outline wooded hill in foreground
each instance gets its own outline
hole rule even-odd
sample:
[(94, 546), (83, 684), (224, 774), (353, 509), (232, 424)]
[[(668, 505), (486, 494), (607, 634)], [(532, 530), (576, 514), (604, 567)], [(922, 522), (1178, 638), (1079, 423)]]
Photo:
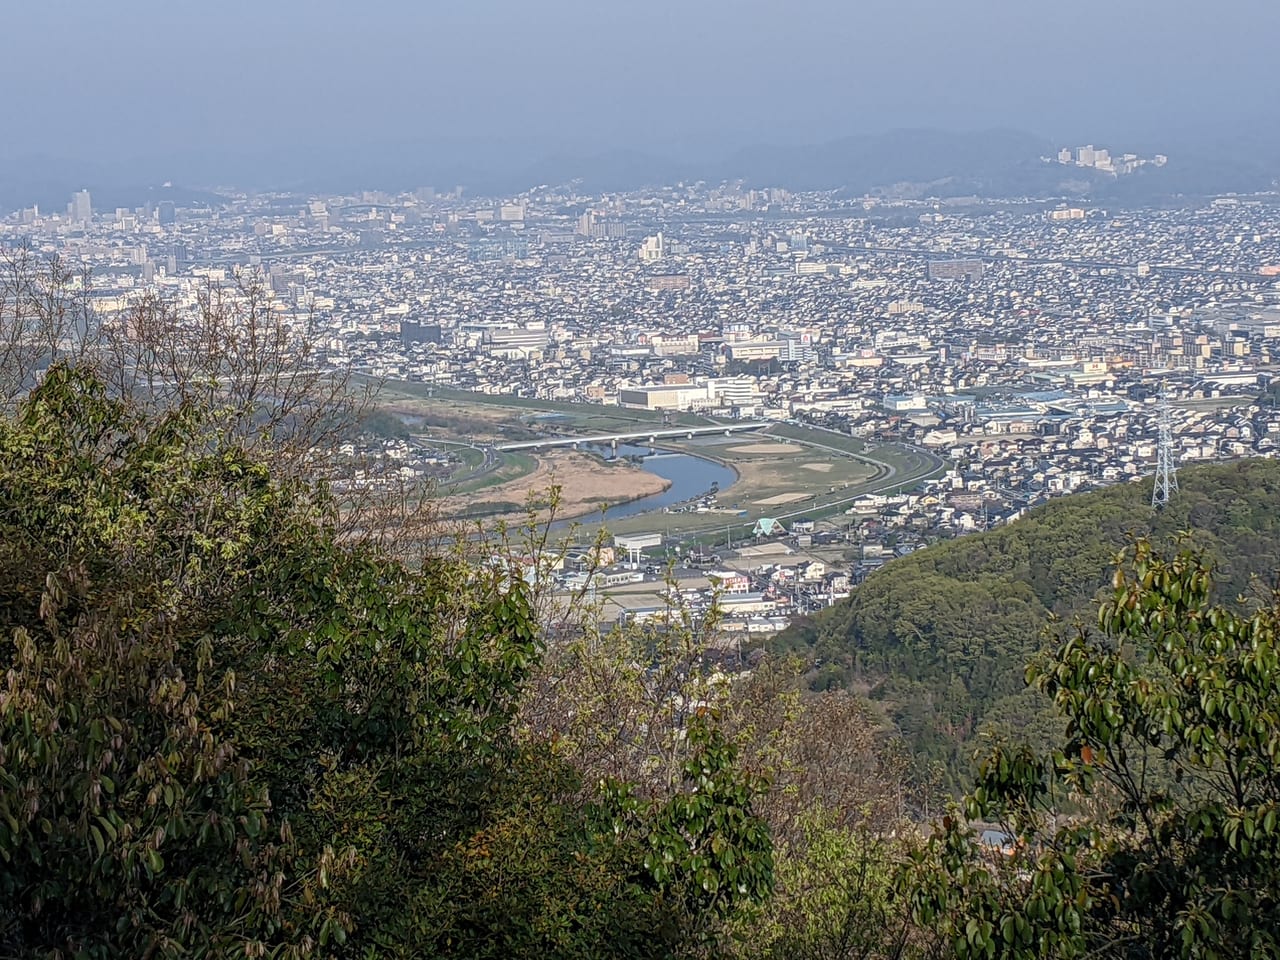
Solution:
[(1150, 481), (1067, 497), (1044, 505), (1008, 527), (936, 545), (895, 561), (866, 579), (847, 601), (793, 626), (775, 641), (776, 648), (803, 651), (815, 657), (814, 686), (852, 685), (880, 703), (921, 759), (944, 766), (951, 785), (967, 780), (971, 749), (982, 733), (1015, 733), (1039, 740), (1050, 733), (1047, 700), (1024, 683), (1027, 664), (1045, 645), (1044, 627), (1049, 617), (1093, 619), (1093, 599), (1109, 578), (1114, 556), (1138, 535), (1161, 542), (1183, 531), (1218, 564), (1219, 597), (1228, 601), (1243, 593), (1263, 597), (1280, 562), (1280, 462), (1245, 460), (1225, 464), (1188, 467), (1178, 473), (1180, 489), (1163, 512), (1150, 509)]
[[(0, 416), (0, 956), (17, 958), (505, 957), (659, 960), (972, 960), (1229, 960), (1280, 956), (1280, 595), (1243, 617), (1221, 607), (1201, 554), (1136, 543), (1111, 577), (1087, 637), (1059, 627), (1060, 642), (1029, 671), (1037, 689), (1053, 702), (1061, 734), (1045, 750), (1009, 745), (990, 751), (963, 801), (932, 817), (928, 839), (906, 815), (898, 752), (857, 698), (837, 691), (800, 697), (790, 665), (771, 657), (729, 684), (703, 673), (705, 640), (676, 626), (543, 643), (536, 588), (503, 562), (475, 562), (463, 548), (401, 558), (376, 539), (344, 535), (335, 501), (219, 412), (188, 403), (154, 408), (117, 397), (88, 369), (57, 366)], [(1274, 475), (1248, 464), (1207, 490), (1240, 491), (1218, 526), (1265, 511)], [(983, 836), (988, 824), (1006, 839), (998, 856)]]

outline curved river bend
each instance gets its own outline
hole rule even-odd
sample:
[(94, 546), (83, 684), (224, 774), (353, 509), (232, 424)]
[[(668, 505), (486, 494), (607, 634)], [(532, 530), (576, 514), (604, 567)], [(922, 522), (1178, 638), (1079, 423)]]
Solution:
[[(685, 502), (709, 492), (713, 485), (717, 485), (722, 494), (737, 480), (737, 474), (730, 468), (712, 460), (688, 454), (670, 452), (659, 449), (650, 456), (650, 447), (620, 444), (616, 450), (619, 457), (634, 456), (643, 457), (640, 466), (646, 471), (671, 481), (671, 486), (665, 491), (633, 501), (609, 507), (605, 514), (605, 520), (613, 520), (659, 510), (665, 507)], [(610, 447), (589, 447), (590, 451), (607, 457), (611, 452)]]

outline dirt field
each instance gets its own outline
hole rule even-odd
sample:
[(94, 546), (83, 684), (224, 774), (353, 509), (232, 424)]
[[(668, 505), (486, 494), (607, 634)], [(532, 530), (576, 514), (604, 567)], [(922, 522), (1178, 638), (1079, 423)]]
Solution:
[(796, 492), (792, 491), (772, 496), (754, 501), (757, 505), (766, 506), (773, 506), (786, 504), (802, 500), (813, 495), (802, 492)]
[(775, 542), (751, 546), (744, 546), (737, 549), (740, 556), (753, 558), (793, 554), (793, 550), (784, 544)]
[(807, 448), (796, 444), (763, 442), (759, 443), (729, 447), (726, 452), (736, 454), (755, 456), (775, 456), (799, 454), (807, 452)]
[(833, 468), (834, 464), (830, 462), (824, 462), (822, 463), (806, 463), (801, 465), (801, 469), (822, 473), (829, 473)]
[[(602, 503), (616, 504), (659, 493), (670, 487), (670, 481), (625, 463), (611, 465), (571, 450), (558, 450), (537, 456), (539, 466), (532, 473), (512, 482), (486, 488), (468, 495), (458, 495), (446, 498), (443, 507), (445, 514), (459, 514), (481, 502), (524, 504), (531, 496), (537, 500), (545, 500), (554, 484), (561, 487), (557, 518), (582, 516), (596, 512)], [(545, 516), (545, 511), (539, 511), (539, 517)]]
[(825, 485), (838, 479), (842, 481), (862, 473), (860, 465), (847, 461), (816, 464), (820, 469), (809, 469), (815, 464), (807, 458), (779, 456), (772, 458), (744, 458), (731, 461), (740, 474), (740, 481), (729, 490), (730, 503), (735, 496), (759, 503), (781, 503), (790, 501), (772, 501), (768, 499), (778, 495), (803, 495), (826, 491)]

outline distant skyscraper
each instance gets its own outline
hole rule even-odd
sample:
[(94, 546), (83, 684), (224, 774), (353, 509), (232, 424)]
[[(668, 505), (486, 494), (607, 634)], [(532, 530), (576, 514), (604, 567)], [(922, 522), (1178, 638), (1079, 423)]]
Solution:
[(176, 207), (174, 201), (162, 201), (158, 204), (157, 211), (157, 217), (158, 223), (162, 226), (168, 226), (176, 223)]
[(87, 189), (74, 194), (68, 208), (68, 212), (72, 221), (83, 223), (89, 222), (92, 218), (91, 196)]

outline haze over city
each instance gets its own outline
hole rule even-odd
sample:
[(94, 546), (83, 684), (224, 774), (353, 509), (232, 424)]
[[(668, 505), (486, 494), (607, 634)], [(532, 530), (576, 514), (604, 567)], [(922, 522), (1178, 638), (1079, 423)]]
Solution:
[(566, 0), (525, 3), (497, 0), (441, 5), (400, 0), (193, 4), (129, 0), (119, 3), (57, 2), (11, 5), (5, 15), (9, 37), (48, 40), (11, 43), (0, 63), (0, 120), (5, 130), (0, 172), (38, 182), (66, 178), (102, 185), (174, 182), (269, 187), (312, 183), (391, 186), (422, 168), (451, 173), (517, 170), (560, 155), (587, 157), (623, 150), (676, 161), (719, 161), (744, 146), (810, 144), (901, 128), (934, 127), (957, 131), (1013, 127), (1050, 140), (1123, 139), (1137, 149), (1164, 149), (1275, 126), (1277, 85), (1271, 44), (1280, 30), (1280, 6), (1258, 0), (1037, 4), (1003, 0), (846, 3), (804, 0), (781, 6), (756, 0), (665, 0), (637, 5)]

